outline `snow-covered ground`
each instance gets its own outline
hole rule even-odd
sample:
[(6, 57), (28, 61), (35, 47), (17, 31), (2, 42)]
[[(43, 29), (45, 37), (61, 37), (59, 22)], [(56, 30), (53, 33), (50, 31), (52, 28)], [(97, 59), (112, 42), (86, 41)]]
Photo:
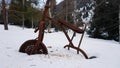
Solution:
[[(47, 55), (39, 55), (41, 54), (34, 55), (30, 55), (30, 56), (24, 53), (22, 53), (18, 52), (19, 48), (23, 42), (27, 40), (36, 38), (38, 34), (36, 33), (34, 33), (34, 29), (25, 29), (23, 30), (22, 28), (14, 26), (9, 26), (9, 30), (8, 31), (4, 30), (3, 25), (0, 25), (0, 68), (120, 68), (120, 47), (119, 43), (112, 40), (106, 40), (89, 38), (87, 34), (85, 34), (81, 47), (87, 54), (89, 57), (92, 56), (97, 56), (97, 58), (91, 59), (85, 59), (83, 55), (81, 54), (77, 54), (75, 50), (71, 49), (68, 52), (68, 50), (63, 48), (64, 46), (64, 45), (68, 44), (68, 42), (63, 32), (57, 32), (49, 33), (45, 33), (44, 42), (45, 43), (47, 47), (51, 47), (52, 48), (48, 48), (49, 54)], [(75, 38), (77, 39), (73, 40), (74, 44), (78, 45), (77, 44), (80, 38), (80, 34), (77, 34)], [(69, 32), (69, 35), (72, 35), (72, 32)]]

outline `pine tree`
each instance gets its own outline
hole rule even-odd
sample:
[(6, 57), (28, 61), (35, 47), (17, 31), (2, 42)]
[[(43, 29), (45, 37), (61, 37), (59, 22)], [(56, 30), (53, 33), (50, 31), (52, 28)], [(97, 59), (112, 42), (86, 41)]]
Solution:
[[(42, 11), (38, 9), (33, 7), (33, 4), (36, 5), (38, 4), (38, 0), (11, 0), (10, 8), (9, 11), (10, 9), (9, 16), (9, 21), (12, 22), (16, 25), (23, 25), (22, 22), (24, 22), (24, 24), (25, 27), (31, 27), (32, 26), (33, 27), (31, 23), (32, 23), (33, 18), (34, 18), (34, 22), (37, 22), (37, 24), (40, 19), (41, 15), (39, 15), (41, 12)], [(24, 16), (24, 21), (23, 20), (23, 14)]]
[(119, 5), (119, 0), (113, 0), (115, 1), (111, 0), (96, 0), (96, 7), (94, 11), (95, 14), (91, 23), (90, 31), (88, 32), (90, 32), (90, 36), (96, 38), (110, 39), (114, 39), (114, 40), (118, 41), (119, 31), (119, 25), (118, 27), (119, 23), (118, 19), (119, 20), (118, 18), (119, 8), (118, 9)]

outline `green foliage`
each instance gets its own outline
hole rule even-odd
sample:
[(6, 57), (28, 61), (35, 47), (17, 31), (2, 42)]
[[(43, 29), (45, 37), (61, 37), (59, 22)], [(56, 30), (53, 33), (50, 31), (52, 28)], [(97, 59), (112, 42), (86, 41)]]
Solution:
[(22, 26), (23, 19), (23, 15), (24, 15), (24, 19), (25, 27), (30, 27), (28, 28), (32, 27), (32, 20), (33, 22), (33, 26), (37, 24), (41, 17), (41, 10), (35, 7), (35, 5), (39, 4), (38, 3), (38, 0), (11, 0), (11, 2), (9, 10), (12, 10), (12, 12), (9, 12), (9, 21), (15, 23), (13, 24)]
[(118, 41), (119, 37), (118, 39), (119, 35), (119, 17), (118, 19), (119, 15), (118, 17), (119, 9), (119, 2), (118, 1), (120, 0), (103, 0), (105, 1), (101, 0), (96, 0), (96, 5), (97, 5), (94, 11), (95, 13), (95, 14), (91, 23), (91, 26), (89, 31), (90, 37), (98, 38), (109, 39), (113, 39), (117, 41)]

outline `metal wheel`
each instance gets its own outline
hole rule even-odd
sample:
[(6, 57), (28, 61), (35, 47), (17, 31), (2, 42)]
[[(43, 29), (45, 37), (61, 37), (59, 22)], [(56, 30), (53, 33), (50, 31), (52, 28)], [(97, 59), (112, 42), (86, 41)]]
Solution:
[[(30, 55), (31, 52), (33, 48), (34, 48), (37, 41), (38, 40), (29, 40), (25, 41), (22, 45), (19, 50), (19, 52), (26, 53)], [(42, 42), (40, 45), (39, 43), (39, 46), (37, 48), (32, 54), (48, 54), (48, 51), (46, 47)]]

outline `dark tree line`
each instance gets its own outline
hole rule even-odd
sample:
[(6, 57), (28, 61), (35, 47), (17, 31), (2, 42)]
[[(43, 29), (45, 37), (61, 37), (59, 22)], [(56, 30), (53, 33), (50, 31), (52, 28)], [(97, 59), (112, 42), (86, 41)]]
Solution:
[[(5, 5), (4, 3), (5, 7), (9, 6), (9, 8), (4, 10), (6, 10), (5, 14), (6, 12), (6, 15), (7, 19), (6, 19), (8, 24), (10, 24), (22, 26), (23, 24), (24, 21), (24, 27), (29, 27), (30, 28), (35, 26), (39, 21), (41, 17), (42, 13), (41, 12), (42, 10), (38, 8), (34, 7), (37, 6), (39, 4), (39, 0), (10, 0), (10, 1), (9, 5), (7, 2), (9, 1), (5, 0)], [(4, 14), (2, 13), (1, 12), (0, 18), (0, 22), (3, 22), (3, 16), (6, 16), (1, 14)], [(1, 6), (0, 4), (2, 11), (3, 9), (2, 3), (3, 5), (3, 0), (1, 2)], [(24, 19), (23, 21), (23, 17), (24, 15)]]
[(91, 23), (90, 22), (91, 26), (90, 24), (90, 29), (88, 33), (90, 36), (91, 37), (96, 38), (109, 39), (113, 39), (117, 41), (119, 40), (119, 0), (95, 0), (95, 6), (96, 4), (94, 12), (95, 13)]
[(24, 27), (28, 27), (29, 28), (34, 27), (35, 24), (38, 23), (39, 19), (40, 21), (41, 14), (41, 10), (38, 9), (33, 6), (39, 5), (38, 4), (38, 0), (11, 0), (10, 6), (9, 10), (14, 10), (11, 12), (9, 12), (9, 18), (8, 18), (10, 22), (11, 22), (15, 25), (23, 26), (24, 24)]

